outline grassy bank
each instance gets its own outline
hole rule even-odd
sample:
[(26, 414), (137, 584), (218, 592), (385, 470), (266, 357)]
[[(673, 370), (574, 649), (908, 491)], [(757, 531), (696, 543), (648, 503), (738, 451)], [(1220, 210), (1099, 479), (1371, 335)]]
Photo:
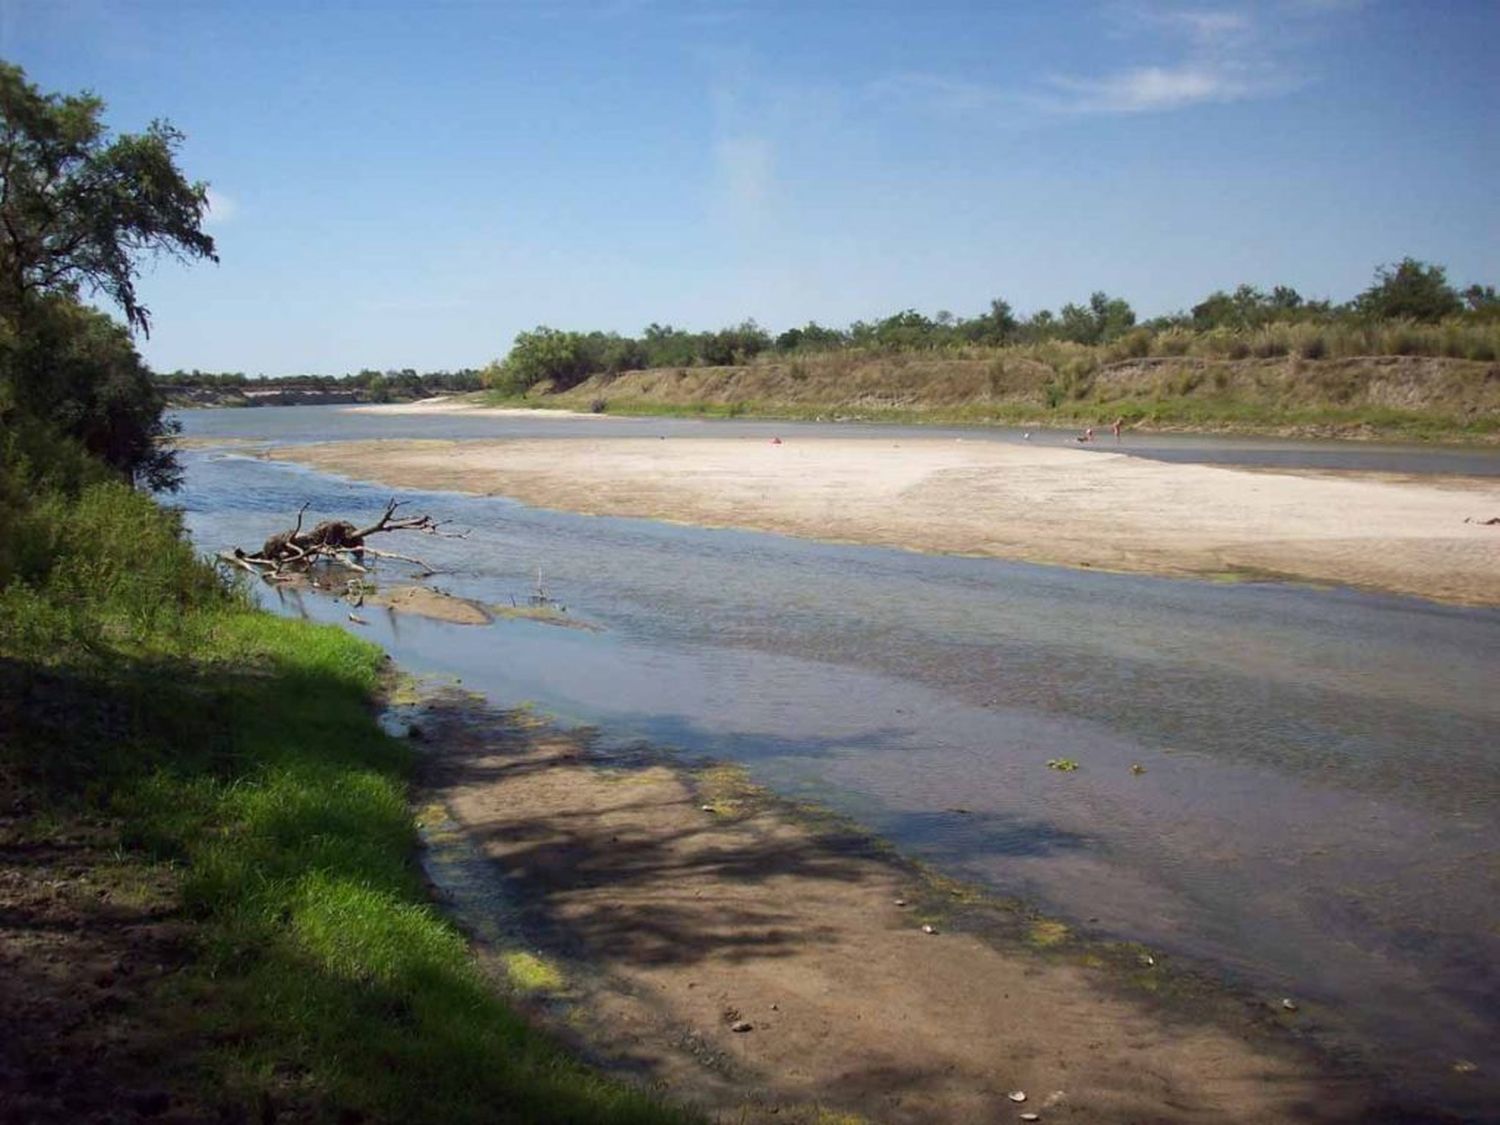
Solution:
[[(8, 1012), (28, 1012), (25, 1037), (0, 1050), (0, 1101), (27, 1106), (33, 1120), (64, 1119), (88, 1106), (91, 1082), (104, 1106), (150, 1077), (149, 1112), (173, 1103), (240, 1119), (419, 1121), (662, 1121), (677, 1115), (635, 1091), (604, 1080), (572, 1061), (499, 1000), (474, 964), (464, 938), (431, 908), (413, 858), (417, 838), (405, 791), (411, 751), (378, 730), (372, 708), (385, 657), (346, 633), (258, 613), (194, 557), (171, 514), (106, 476), (85, 458), (38, 434), (0, 435), (0, 778), (0, 843), (17, 870), (0, 926), (10, 971), (0, 990)], [(52, 909), (58, 897), (87, 885), (89, 904), (71, 915), (78, 934), (126, 917), (150, 897), (152, 935), (174, 927), (181, 955), (145, 988), (115, 991), (115, 1003), (89, 1004), (85, 1027), (101, 1029), (87, 1052), (72, 1052), (80, 1027), (48, 1020), (53, 998), (105, 989), (130, 968), (127, 948), (111, 971), (97, 975), (62, 952), (32, 965), (26, 909)], [(68, 859), (24, 894), (28, 862), (65, 852)], [(154, 945), (138, 962), (164, 957)]]
[(1057, 344), (935, 353), (828, 352), (787, 359), (764, 358), (741, 366), (661, 369), (595, 376), (564, 392), (541, 383), (521, 398), (492, 395), (491, 401), (613, 413), (859, 419), (882, 421), (1102, 426), (1119, 417), (1135, 428), (1395, 437), (1428, 440), (1500, 442), (1500, 368), (1493, 362), (1435, 355), (1307, 356), (1298, 351), (1263, 356), (1198, 354), (1130, 356), (1120, 348)]

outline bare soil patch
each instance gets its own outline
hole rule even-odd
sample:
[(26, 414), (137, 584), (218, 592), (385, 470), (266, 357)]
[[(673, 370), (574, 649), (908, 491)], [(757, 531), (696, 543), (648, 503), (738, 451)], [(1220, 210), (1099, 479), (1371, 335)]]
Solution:
[(118, 826), (83, 817), (41, 821), (1, 787), (8, 813), (0, 816), (0, 1122), (31, 1125), (82, 1122), (195, 1122), (213, 1119), (180, 1062), (189, 1055), (181, 1032), (162, 1022), (161, 992), (188, 960), (187, 928), (178, 916), (175, 884), (167, 873), (114, 857)]

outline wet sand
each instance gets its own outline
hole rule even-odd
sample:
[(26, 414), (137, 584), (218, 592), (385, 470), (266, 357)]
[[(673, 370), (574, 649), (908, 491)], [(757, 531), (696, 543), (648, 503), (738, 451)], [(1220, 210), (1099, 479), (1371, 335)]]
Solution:
[(944, 439), (794, 439), (779, 445), (752, 438), (600, 439), (469, 441), (361, 441), (278, 447), (270, 456), (400, 488), (421, 488), (506, 496), (545, 508), (759, 530), (843, 542), (1167, 575), (1265, 576), (1376, 589), (1465, 604), (1500, 605), (1500, 527), (1481, 523), (1500, 514), (1500, 481), (1477, 479), (1355, 479), (1313, 474), (1156, 462), (1113, 453)]
[(492, 614), (480, 603), (446, 594), (427, 587), (417, 586), (406, 586), (365, 594), (364, 601), (366, 605), (388, 608), (394, 611), (461, 625), (488, 625), (494, 620)]
[(508, 932), (481, 945), (500, 976), (517, 955), (550, 967), (539, 992), (524, 989), (539, 1016), (604, 1064), (735, 1122), (826, 1121), (829, 1109), (885, 1122), (1011, 1122), (1032, 1111), (1046, 1121), (1228, 1122), (1386, 1120), (1364, 1081), (1335, 1075), (1295, 1040), (1297, 1020), (1275, 997), (1247, 1000), (1183, 984), (1170, 967), (1141, 950), (1080, 942), (1061, 926), (976, 898), (969, 889), (935, 880), (834, 823), (791, 810), (721, 771), (689, 774), (649, 759), (627, 762), (591, 757), (586, 735), (555, 730), (524, 712), (493, 713), (473, 702), (447, 699), (421, 712), (426, 798), (444, 806), (451, 821), (432, 839), (437, 871), (456, 854), (479, 858), (481, 887), (449, 893), (459, 918), (509, 916)]

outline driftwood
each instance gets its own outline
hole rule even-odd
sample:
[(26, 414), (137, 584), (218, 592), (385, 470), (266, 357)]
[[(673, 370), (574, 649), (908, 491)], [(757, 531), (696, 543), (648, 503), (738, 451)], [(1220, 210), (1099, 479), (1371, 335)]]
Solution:
[(366, 546), (366, 539), (376, 534), (401, 531), (413, 531), (459, 539), (468, 533), (445, 530), (446, 522), (436, 520), (429, 515), (399, 515), (400, 502), (392, 498), (376, 523), (362, 528), (344, 520), (324, 520), (306, 532), (302, 529), (307, 503), (299, 509), (293, 528), (268, 537), (258, 552), (251, 554), (239, 548), (221, 552), (218, 557), (227, 564), (247, 571), (269, 582), (292, 581), (305, 574), (317, 563), (334, 564), (361, 574), (367, 573), (366, 557), (394, 559), (421, 567), (426, 576), (437, 572), (430, 565), (412, 556), (379, 550)]

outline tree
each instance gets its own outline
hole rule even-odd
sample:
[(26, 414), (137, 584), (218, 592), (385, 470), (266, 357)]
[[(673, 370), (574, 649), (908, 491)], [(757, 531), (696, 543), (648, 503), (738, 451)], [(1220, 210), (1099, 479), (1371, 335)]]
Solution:
[(1103, 292), (1092, 293), (1087, 308), (1069, 303), (1059, 311), (1059, 334), (1062, 338), (1085, 344), (1108, 343), (1135, 325), (1135, 314), (1128, 303), (1122, 299), (1109, 297)]
[(1493, 285), (1486, 285), (1472, 284), (1463, 292), (1463, 300), (1466, 307), (1470, 312), (1483, 313), (1493, 313), (1500, 310), (1500, 296)]
[(1445, 267), (1429, 264), (1407, 257), (1397, 264), (1380, 266), (1375, 273), (1375, 283), (1353, 301), (1355, 311), (1374, 319), (1408, 319), (1425, 322), (1434, 322), (1461, 311), (1463, 306), (1458, 294), (1448, 282)]
[(506, 359), (486, 374), (490, 385), (512, 393), (520, 393), (543, 380), (550, 380), (556, 390), (567, 389), (599, 370), (587, 337), (580, 333), (557, 330), (546, 326), (539, 326), (534, 331), (518, 333)]
[(173, 451), (159, 440), (175, 432), (176, 426), (163, 417), (165, 398), (124, 327), (98, 311), (85, 307), (66, 295), (54, 294), (36, 301), (23, 326), (8, 318), (0, 318), (0, 423), (12, 416), (40, 421), (78, 441), (89, 452), (130, 479), (156, 489), (174, 489), (181, 477)]
[[(131, 341), (130, 330), (148, 331), (149, 315), (133, 288), (141, 259), (165, 253), (182, 259), (215, 258), (213, 240), (199, 229), (206, 209), (206, 186), (186, 182), (174, 163), (181, 134), (159, 121), (143, 134), (108, 138), (100, 119), (105, 104), (94, 95), (43, 95), (16, 66), (0, 62), (0, 423), (32, 423), (74, 439), (125, 477), (159, 488), (173, 488), (178, 476), (173, 453), (158, 441), (175, 430), (163, 417), (164, 398)], [(104, 294), (125, 312), (125, 328), (79, 302), (80, 291)]]
[(1019, 324), (1010, 304), (1003, 299), (996, 298), (991, 301), (989, 312), (961, 322), (958, 329), (963, 338), (973, 343), (997, 345), (1003, 344), (1015, 337)]
[(101, 293), (121, 308), (130, 329), (149, 333), (149, 311), (138, 300), (135, 287), (141, 258), (166, 254), (182, 260), (217, 259), (213, 239), (200, 230), (207, 207), (207, 185), (185, 181), (174, 160), (183, 135), (166, 122), (154, 121), (142, 135), (125, 134), (110, 140), (102, 123), (103, 101), (92, 94), (42, 94), (15, 65), (0, 62), (0, 309), (10, 316), (22, 316), (32, 300), (45, 294)]

